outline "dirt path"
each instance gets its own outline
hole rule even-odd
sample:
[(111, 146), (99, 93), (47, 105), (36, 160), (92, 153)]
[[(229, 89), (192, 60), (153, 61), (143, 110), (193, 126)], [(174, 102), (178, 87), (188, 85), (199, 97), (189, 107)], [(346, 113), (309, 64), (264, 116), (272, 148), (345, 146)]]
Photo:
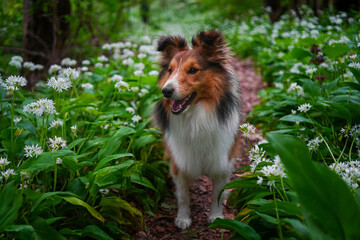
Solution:
[[(208, 225), (207, 218), (209, 214), (210, 201), (212, 189), (211, 182), (207, 177), (201, 177), (192, 183), (190, 187), (192, 224), (188, 230), (183, 231), (175, 227), (174, 221), (177, 209), (175, 196), (172, 194), (168, 196), (158, 209), (158, 213), (155, 217), (145, 216), (146, 225), (147, 229), (137, 234), (133, 239), (174, 239), (178, 240), (187, 239), (229, 239), (232, 234), (232, 232), (226, 230), (208, 229)], [(249, 60), (245, 61), (241, 61), (234, 59), (232, 63), (237, 74), (241, 80), (241, 84), (243, 108), (243, 121), (252, 109), (259, 101), (257, 94), (260, 89), (264, 87), (264, 84), (261, 80), (261, 76), (255, 73), (253, 62)], [(248, 148), (244, 138), (239, 146), (241, 150), (242, 154), (235, 164), (236, 169), (247, 165), (248, 161), (245, 152)], [(235, 219), (235, 211), (225, 206), (224, 212), (225, 218)], [(256, 142), (260, 139), (253, 137), (250, 142)], [(233, 179), (237, 177), (233, 174), (231, 178)]]

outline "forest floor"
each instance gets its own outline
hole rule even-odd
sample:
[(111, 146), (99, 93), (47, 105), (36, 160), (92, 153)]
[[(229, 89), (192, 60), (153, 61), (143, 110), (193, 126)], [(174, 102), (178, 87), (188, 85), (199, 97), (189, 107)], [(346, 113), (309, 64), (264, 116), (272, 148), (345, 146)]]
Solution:
[[(174, 221), (177, 211), (176, 200), (174, 194), (169, 194), (158, 209), (157, 215), (153, 217), (151, 216), (145, 216), (146, 229), (133, 236), (134, 239), (174, 239), (178, 240), (193, 239), (229, 239), (233, 232), (227, 230), (213, 229), (208, 228), (209, 225), (207, 219), (209, 215), (212, 188), (211, 181), (205, 176), (199, 178), (190, 185), (191, 209), (192, 225), (185, 231), (180, 229), (175, 226)], [(242, 121), (244, 122), (247, 116), (252, 109), (254, 105), (258, 104), (260, 100), (257, 94), (266, 85), (261, 80), (261, 75), (257, 74), (254, 67), (254, 63), (251, 60), (241, 61), (234, 59), (232, 64), (240, 80), (242, 95), (243, 117)], [(248, 157), (245, 152), (249, 148), (244, 137), (238, 147), (241, 149), (241, 154), (235, 163), (235, 169), (248, 165)], [(224, 205), (224, 214), (225, 218), (234, 219), (236, 210)], [(250, 143), (253, 145), (262, 139), (259, 135), (250, 136)], [(235, 171), (231, 177), (232, 180), (239, 177)]]

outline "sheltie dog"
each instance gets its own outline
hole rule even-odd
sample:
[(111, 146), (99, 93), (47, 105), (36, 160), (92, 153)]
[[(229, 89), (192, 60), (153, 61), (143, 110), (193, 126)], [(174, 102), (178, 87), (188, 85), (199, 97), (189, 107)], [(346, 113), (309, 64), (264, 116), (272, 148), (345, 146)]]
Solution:
[(210, 211), (209, 223), (218, 218), (223, 218), (223, 209), (222, 204), (224, 197), (223, 195), (218, 202), (218, 196), (224, 186), (228, 182), (234, 159), (237, 154), (236, 142), (239, 140), (238, 131), (241, 115), (240, 90), (239, 81), (230, 64), (229, 48), (220, 32), (215, 30), (201, 32), (192, 39), (192, 50), (188, 46), (185, 39), (179, 36), (171, 36), (161, 37), (158, 42), (158, 49), (161, 53), (160, 65), (161, 69), (159, 76), (158, 83), (164, 98), (155, 105), (153, 112), (153, 118), (156, 126), (162, 130), (165, 149), (165, 153), (170, 159), (170, 172), (176, 186), (176, 194), (178, 206), (178, 212), (175, 221), (176, 226), (182, 229), (188, 228), (191, 224), (189, 186), (190, 181), (199, 176), (206, 175), (212, 180), (213, 188)]

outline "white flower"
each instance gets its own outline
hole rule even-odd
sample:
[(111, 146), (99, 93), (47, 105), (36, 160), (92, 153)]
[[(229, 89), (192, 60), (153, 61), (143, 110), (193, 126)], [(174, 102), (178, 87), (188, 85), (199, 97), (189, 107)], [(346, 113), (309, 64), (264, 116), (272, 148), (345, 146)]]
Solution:
[(14, 67), (18, 69), (19, 69), (23, 66), (22, 65), (23, 60), (21, 56), (13, 56), (10, 61), (9, 64), (9, 65)]
[(27, 81), (24, 77), (18, 76), (10, 76), (3, 82), (0, 77), (0, 85), (1, 85), (7, 90), (10, 92), (13, 92), (14, 90), (18, 90), (20, 86), (21, 87), (26, 86), (27, 82)]
[(138, 122), (142, 119), (139, 115), (134, 115), (131, 119), (132, 121), (137, 123)]
[(245, 137), (249, 137), (251, 135), (249, 134), (254, 134), (256, 129), (253, 125), (248, 123), (245, 123), (241, 125), (240, 124), (239, 129), (242, 133), (243, 132)]
[(60, 70), (61, 68), (62, 67), (56, 64), (52, 64), (54, 65), (51, 65), (48, 71), (49, 74), (54, 74)]
[(89, 65), (92, 63), (88, 60), (83, 60), (82, 63), (82, 65)]
[(311, 104), (307, 103), (300, 105), (297, 110), (300, 112), (306, 112), (310, 110), (312, 106)]
[(111, 50), (112, 49), (112, 45), (108, 43), (105, 43), (102, 47), (103, 50)]
[(10, 162), (6, 160), (8, 159), (5, 157), (0, 157), (0, 168), (4, 168), (6, 165), (10, 164)]
[(76, 65), (77, 61), (69, 58), (64, 58), (63, 60), (62, 58), (61, 65), (67, 66), (71, 67), (69, 66), (72, 66)]
[(149, 72), (148, 75), (151, 76), (158, 76), (159, 74), (160, 73), (156, 70), (153, 70)]
[(360, 161), (352, 161), (348, 162), (342, 162), (334, 163), (329, 166), (329, 168), (333, 170), (338, 174), (339, 174), (342, 179), (354, 190), (355, 190), (359, 187), (360, 179)]
[(56, 157), (56, 163), (57, 165), (61, 165), (63, 162), (63, 160), (62, 159), (58, 157), (57, 159)]
[(296, 114), (297, 112), (297, 111), (292, 109), (291, 112), (292, 114)]
[(56, 79), (55, 77), (51, 77), (51, 79), (49, 79), (47, 85), (52, 88), (58, 92), (63, 92), (61, 91), (65, 90), (67, 91), (72, 85), (72, 84), (69, 78), (59, 77)]
[(49, 129), (54, 128), (58, 128), (59, 126), (63, 126), (63, 121), (59, 119), (57, 120), (53, 120), (50, 125)]
[(147, 55), (144, 53), (140, 53), (137, 55), (138, 59), (142, 59), (146, 57)]
[(32, 62), (24, 62), (23, 65), (23, 67), (29, 69), (30, 71), (34, 71), (35, 69), (35, 64)]
[(40, 64), (37, 64), (34, 66), (35, 70), (41, 70), (45, 67), (44, 66)]
[(350, 67), (352, 67), (357, 69), (360, 70), (360, 63), (358, 62), (353, 62), (347, 65)]
[(20, 122), (22, 118), (20, 117), (16, 117), (18, 118), (13, 119), (13, 121), (15, 125), (19, 123)]
[(30, 179), (31, 177), (31, 173), (28, 171), (21, 171), (20, 174), (22, 180)]
[(261, 185), (263, 181), (263, 178), (260, 176), (256, 176), (258, 177), (257, 184)]
[(34, 114), (39, 117), (43, 115), (44, 114), (55, 114), (57, 113), (53, 101), (49, 99), (43, 98), (44, 99), (39, 99), (38, 101), (28, 104), (24, 106), (23, 111), (28, 113), (30, 114)]
[(123, 65), (128, 66), (132, 66), (134, 64), (134, 60), (131, 58), (126, 58), (128, 59), (124, 59), (122, 62)]
[(54, 152), (60, 149), (64, 149), (67, 145), (65, 140), (60, 137), (55, 136), (54, 139), (50, 138), (49, 139), (49, 143), (48, 143), (50, 148), (52, 151), (53, 152)]
[(109, 194), (109, 190), (107, 189), (100, 189), (100, 193), (104, 196), (107, 196)]
[(106, 56), (102, 55), (97, 58), (99, 60), (97, 61), (104, 62), (108, 62), (108, 58)]
[(20, 69), (22, 67), (22, 63), (20, 62), (11, 60), (9, 63), (9, 65), (14, 67), (18, 69)]
[(34, 145), (25, 145), (24, 149), (25, 153), (24, 155), (29, 158), (30, 157), (38, 157), (41, 153), (42, 155), (43, 151), (42, 148), (38, 146), (38, 144)]
[(76, 136), (77, 130), (77, 125), (73, 125), (71, 128), (72, 133)]
[(136, 70), (136, 72), (135, 70), (133, 74), (136, 76), (142, 76), (143, 74), (142, 70)]
[(122, 81), (123, 79), (124, 78), (120, 75), (114, 74), (116, 75), (113, 75), (110, 79), (110, 81), (119, 82), (117, 81)]
[(90, 83), (84, 83), (80, 85), (82, 86), (81, 87), (84, 89), (85, 89), (89, 90), (94, 88), (94, 86)]
[(103, 68), (103, 64), (99, 62), (95, 64), (94, 67), (97, 68)]
[(139, 87), (131, 87), (131, 91), (136, 92), (140, 91), (139, 90)]
[(351, 55), (348, 57), (354, 61), (356, 59), (357, 55), (357, 54), (352, 54), (354, 55)]
[(88, 67), (84, 66), (79, 69), (83, 72), (85, 72), (89, 70)]
[(129, 84), (123, 81), (118, 81), (117, 83), (116, 81), (115, 88), (118, 89), (119, 92), (121, 92), (125, 90), (129, 91)]
[(310, 152), (311, 151), (317, 152), (318, 148), (321, 142), (322, 144), (323, 140), (324, 139), (319, 139), (319, 137), (317, 137), (311, 140), (308, 140), (308, 142), (307, 146)]
[(66, 78), (72, 80), (77, 80), (75, 79), (79, 78), (80, 72), (75, 69), (71, 68), (66, 68), (68, 69), (64, 69), (60, 70), (59, 75), (57, 76), (64, 78)]
[(316, 67), (310, 67), (312, 68), (308, 68), (306, 71), (306, 74), (310, 74), (311, 75), (318, 70), (317, 69)]
[(14, 169), (8, 169), (5, 171), (1, 172), (2, 175), (5, 179), (6, 180), (12, 175), (16, 175), (14, 171)]
[(138, 70), (143, 70), (145, 67), (146, 66), (142, 63), (136, 63), (135, 65), (134, 63), (134, 68)]
[(135, 111), (132, 107), (128, 107), (127, 106), (126, 111), (132, 114), (136, 113), (135, 112)]
[(287, 90), (288, 93), (292, 92), (296, 92), (298, 96), (304, 96), (304, 92), (302, 87), (298, 85), (297, 85), (296, 81), (294, 84), (293, 82)]
[(149, 36), (145, 35), (141, 37), (140, 40), (142, 43), (146, 44), (150, 44), (151, 42), (151, 38)]

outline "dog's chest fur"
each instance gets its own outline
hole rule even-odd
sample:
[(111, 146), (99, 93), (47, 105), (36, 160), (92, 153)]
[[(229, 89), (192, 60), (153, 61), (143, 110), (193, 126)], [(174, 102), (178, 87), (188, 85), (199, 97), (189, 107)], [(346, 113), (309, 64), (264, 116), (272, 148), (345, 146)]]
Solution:
[(193, 177), (204, 175), (214, 176), (226, 173), (232, 170), (230, 166), (229, 155), (230, 149), (233, 145), (236, 134), (240, 116), (234, 111), (230, 114), (229, 119), (222, 124), (214, 111), (210, 113), (202, 107), (201, 102), (189, 107), (187, 111), (180, 115), (171, 115), (169, 121), (169, 128), (164, 137), (171, 152), (177, 167), (182, 171)]

